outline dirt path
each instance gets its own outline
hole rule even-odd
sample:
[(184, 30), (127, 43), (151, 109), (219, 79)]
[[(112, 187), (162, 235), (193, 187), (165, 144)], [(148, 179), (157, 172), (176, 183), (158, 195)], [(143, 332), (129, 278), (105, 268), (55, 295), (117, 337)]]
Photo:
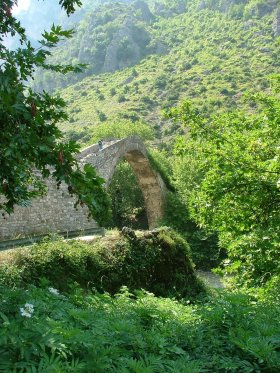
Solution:
[(226, 287), (220, 276), (217, 275), (211, 272), (198, 270), (196, 272), (198, 277), (202, 279), (207, 285), (213, 288), (224, 288)]

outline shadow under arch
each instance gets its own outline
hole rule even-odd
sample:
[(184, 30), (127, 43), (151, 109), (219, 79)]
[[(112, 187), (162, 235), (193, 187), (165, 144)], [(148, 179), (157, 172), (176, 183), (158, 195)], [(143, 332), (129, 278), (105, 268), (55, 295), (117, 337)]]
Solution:
[(115, 171), (107, 187), (112, 203), (112, 219), (107, 228), (116, 228), (120, 229), (125, 226), (133, 229), (148, 230), (149, 228), (146, 207), (142, 190), (140, 186), (134, 170), (126, 159), (124, 157), (116, 164)]

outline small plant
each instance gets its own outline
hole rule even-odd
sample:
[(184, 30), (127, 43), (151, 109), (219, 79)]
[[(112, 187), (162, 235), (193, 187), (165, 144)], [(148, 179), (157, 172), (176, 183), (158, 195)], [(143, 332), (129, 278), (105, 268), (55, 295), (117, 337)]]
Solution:
[(117, 92), (115, 88), (111, 88), (110, 90), (110, 94), (111, 96), (115, 96)]
[(101, 122), (103, 122), (107, 120), (107, 117), (105, 113), (101, 111), (97, 110), (97, 114), (98, 118), (100, 121)]
[(126, 97), (123, 95), (119, 95), (117, 99), (117, 102), (120, 103), (125, 102), (126, 101)]
[(99, 93), (101, 94), (97, 94), (99, 95), (97, 96), (100, 101), (104, 101), (105, 99), (105, 97), (103, 93)]
[(206, 372), (280, 372), (279, 338), (280, 330), (279, 324), (280, 310), (279, 303), (260, 301), (247, 295), (222, 293), (217, 297), (213, 296), (201, 304), (191, 305), (186, 300), (184, 304), (172, 299), (155, 297), (152, 293), (141, 290), (135, 295), (124, 285), (113, 298), (107, 294), (100, 294), (94, 290), (86, 292), (76, 284), (72, 286), (67, 294), (62, 294), (45, 283), (40, 287), (28, 286), (24, 289), (0, 286), (0, 328), (1, 332), (0, 345), (1, 356), (0, 365), (0, 372), (93, 372), (144, 372), (197, 373)]

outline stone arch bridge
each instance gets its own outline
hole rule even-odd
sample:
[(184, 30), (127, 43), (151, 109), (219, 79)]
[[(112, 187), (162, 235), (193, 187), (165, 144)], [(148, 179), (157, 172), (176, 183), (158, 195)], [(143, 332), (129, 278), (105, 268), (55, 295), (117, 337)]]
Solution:
[[(52, 232), (69, 232), (86, 231), (98, 228), (97, 223), (93, 220), (87, 218), (88, 212), (86, 207), (80, 207), (76, 210), (74, 206), (75, 199), (69, 195), (66, 184), (62, 184), (58, 191), (55, 180), (50, 179), (47, 181), (48, 191), (47, 195), (42, 198), (33, 200), (32, 205), (28, 207), (23, 207), (17, 206), (14, 213), (1, 219), (0, 234), (0, 241), (22, 237), (46, 234)], [(98, 174), (105, 179), (108, 186), (114, 173), (115, 168), (122, 159), (126, 159), (130, 164), (136, 175), (144, 196), (145, 204), (149, 226), (151, 228), (155, 227), (157, 222), (163, 215), (163, 204), (164, 200), (165, 186), (160, 176), (152, 167), (147, 156), (147, 151), (143, 143), (137, 135), (127, 138), (104, 143), (103, 150), (98, 150), (98, 145), (93, 145), (85, 149), (78, 154), (78, 159), (81, 164), (88, 163), (92, 164), (96, 169)]]

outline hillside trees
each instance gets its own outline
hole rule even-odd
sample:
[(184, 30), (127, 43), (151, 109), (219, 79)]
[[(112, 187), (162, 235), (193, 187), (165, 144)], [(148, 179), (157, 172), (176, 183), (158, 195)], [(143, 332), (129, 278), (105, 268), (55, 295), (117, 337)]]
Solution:
[[(76, 193), (78, 203), (87, 205), (92, 216), (102, 224), (106, 219), (109, 202), (103, 187), (103, 180), (97, 176), (94, 169), (89, 165), (85, 165), (82, 171), (76, 162), (75, 155), (80, 148), (72, 141), (64, 142), (62, 134), (56, 125), (60, 120), (68, 118), (64, 111), (65, 104), (63, 100), (57, 96), (51, 96), (45, 92), (38, 94), (29, 87), (28, 82), (32, 78), (35, 68), (40, 67), (65, 74), (70, 71), (80, 71), (82, 66), (56, 65), (47, 65), (46, 58), (51, 54), (50, 49), (56, 46), (60, 40), (71, 37), (72, 31), (65, 31), (59, 26), (53, 25), (50, 32), (44, 32), (38, 50), (33, 47), (27, 37), (25, 31), (17, 20), (12, 14), (12, 8), (16, 1), (8, 0), (0, 2), (0, 106), (1, 145), (0, 156), (0, 195), (1, 199), (0, 210), (7, 213), (11, 213), (16, 205), (27, 205), (33, 197), (39, 196), (46, 191), (45, 179), (51, 176), (57, 181), (58, 187), (62, 181), (67, 182), (69, 193)], [(64, 8), (68, 15), (74, 11), (75, 7), (81, 5), (80, 0), (60, 0), (59, 4)], [(5, 44), (5, 37), (18, 37), (21, 45), (17, 50), (10, 50)]]
[(255, 109), (253, 113), (233, 112), (220, 116), (213, 117), (211, 120), (203, 118), (187, 101), (178, 109), (173, 109), (169, 115), (174, 119), (180, 121), (190, 129), (187, 141), (183, 137), (178, 141), (176, 150), (180, 161), (175, 167), (176, 183), (177, 187), (186, 200), (192, 215), (200, 225), (218, 233), (220, 245), (227, 248), (229, 254), (228, 271), (239, 274), (240, 281), (251, 285), (263, 283), (280, 270), (279, 251), (280, 239), (280, 107), (277, 89), (279, 93), (279, 75), (275, 78), (276, 86), (274, 95), (257, 94), (250, 98), (251, 106)]

